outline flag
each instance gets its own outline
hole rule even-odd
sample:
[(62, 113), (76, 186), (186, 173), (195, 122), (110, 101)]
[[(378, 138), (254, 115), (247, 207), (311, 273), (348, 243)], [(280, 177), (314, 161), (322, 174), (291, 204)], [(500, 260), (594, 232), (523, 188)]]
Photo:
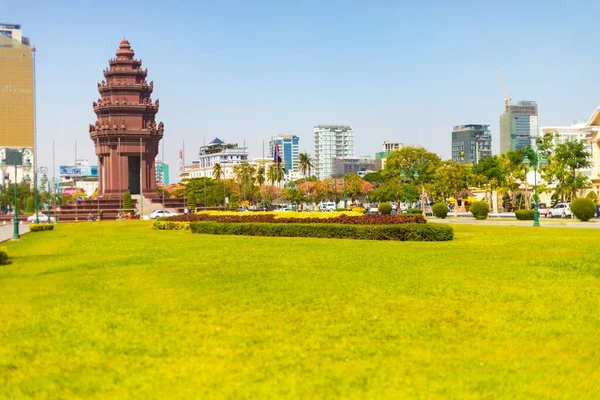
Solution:
[(275, 144), (274, 151), (274, 159), (273, 161), (278, 164), (282, 162), (282, 160), (280, 154), (280, 150), (278, 144)]

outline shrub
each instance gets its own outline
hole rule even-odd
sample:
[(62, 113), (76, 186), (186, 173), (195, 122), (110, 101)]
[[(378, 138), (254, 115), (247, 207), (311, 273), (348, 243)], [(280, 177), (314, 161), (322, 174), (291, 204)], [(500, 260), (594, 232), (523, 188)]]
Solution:
[(572, 212), (575, 216), (577, 218), (581, 221), (587, 221), (593, 217), (596, 211), (596, 206), (593, 200), (586, 198), (576, 198), (571, 204), (570, 208)]
[(131, 210), (132, 208), (132, 200), (131, 193), (128, 191), (127, 191), (123, 194), (122, 199), (122, 209), (125, 210)]
[(354, 207), (350, 210), (353, 212), (355, 212), (363, 214), (366, 212), (366, 209), (362, 207)]
[(30, 232), (49, 231), (54, 229), (54, 224), (32, 224), (30, 225), (29, 226), (29, 230)]
[(0, 248), (0, 265), (5, 265), (10, 264), (10, 258), (8, 255), (8, 254), (4, 248)]
[(191, 233), (202, 234), (237, 235), (281, 237), (304, 237), (350, 239), (377, 240), (418, 241), (448, 241), (453, 239), (453, 230), (450, 226), (438, 224), (418, 224), (384, 225), (375, 226), (371, 225), (325, 224), (299, 224), (291, 223), (287, 224), (265, 223), (234, 223), (224, 224), (212, 222), (191, 222), (190, 227)]
[(378, 211), (383, 215), (387, 215), (391, 214), (392, 210), (392, 207), (390, 203), (381, 203), (378, 207)]
[(439, 218), (444, 219), (446, 218), (449, 212), (449, 210), (448, 206), (444, 203), (437, 203), (432, 206), (432, 211), (435, 216)]
[(516, 210), (515, 213), (517, 220), (534, 220), (534, 210)]
[(156, 230), (188, 230), (190, 229), (189, 225), (191, 224), (188, 222), (166, 221), (157, 219), (153, 224), (153, 228)]
[(34, 198), (30, 196), (26, 199), (26, 203), (25, 214), (26, 214), (30, 215), (35, 213), (35, 211)]
[(587, 198), (595, 202), (595, 204), (598, 200), (598, 197), (596, 193), (592, 191), (591, 191), (586, 195), (586, 199)]
[(412, 215), (421, 215), (423, 214), (423, 210), (420, 208), (412, 208), (409, 214)]
[(475, 219), (479, 220), (483, 220), (487, 219), (489, 212), (489, 206), (487, 202), (483, 201), (476, 201), (471, 204), (470, 209), (471, 212)]

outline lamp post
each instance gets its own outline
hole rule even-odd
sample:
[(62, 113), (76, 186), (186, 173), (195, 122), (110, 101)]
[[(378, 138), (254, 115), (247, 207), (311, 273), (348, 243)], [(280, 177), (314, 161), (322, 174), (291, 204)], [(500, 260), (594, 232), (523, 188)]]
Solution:
[(532, 166), (534, 174), (534, 222), (533, 227), (540, 227), (539, 218), (538, 200), (537, 185), (537, 170), (546, 166), (547, 164), (547, 160), (544, 154), (540, 153), (541, 158), (538, 159), (538, 152), (534, 150), (533, 153), (532, 159), (531, 161), (526, 153), (523, 162), (523, 164), (529, 169), (530, 164)]
[(408, 187), (409, 197), (408, 213), (410, 214), (412, 211), (412, 191), (410, 185), (412, 181), (418, 179), (419, 175), (414, 166), (408, 167), (402, 167), (401, 169), (400, 178), (402, 183), (407, 183)]
[[(17, 183), (17, 167), (19, 166), (17, 163), (17, 155), (21, 153), (22, 159), (22, 167), (24, 172), (28, 172), (32, 167), (31, 163), (32, 151), (28, 148), (22, 148), (20, 149), (11, 149), (13, 152), (13, 162), (15, 174), (14, 181), (14, 206), (13, 229), (13, 239), (17, 240), (20, 239), (18, 215), (18, 198), (17, 194), (18, 190)], [(1, 159), (0, 164), (0, 168), (4, 174), (8, 169), (9, 165), (7, 162), (7, 148), (0, 148), (0, 155)], [(29, 178), (27, 174), (24, 174), (23, 181), (28, 182)]]
[(34, 188), (35, 210), (35, 223), (39, 225), (39, 214), (38, 197), (38, 193), (37, 178), (38, 174), (42, 174), (43, 175), (42, 180), (43, 183), (47, 179), (46, 175), (48, 171), (47, 168), (44, 167), (34, 168)]

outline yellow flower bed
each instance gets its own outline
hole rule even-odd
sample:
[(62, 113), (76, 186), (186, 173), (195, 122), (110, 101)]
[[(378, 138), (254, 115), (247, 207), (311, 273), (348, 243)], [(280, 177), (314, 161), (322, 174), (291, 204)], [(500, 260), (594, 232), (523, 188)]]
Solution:
[(243, 216), (266, 215), (274, 215), (276, 219), (279, 218), (312, 218), (327, 219), (342, 215), (351, 216), (362, 216), (363, 213), (354, 211), (332, 212), (320, 212), (316, 211), (312, 212), (293, 212), (291, 211), (283, 212), (263, 211), (249, 212), (221, 211), (199, 211), (195, 214), (211, 215), (214, 216), (238, 216), (243, 217)]

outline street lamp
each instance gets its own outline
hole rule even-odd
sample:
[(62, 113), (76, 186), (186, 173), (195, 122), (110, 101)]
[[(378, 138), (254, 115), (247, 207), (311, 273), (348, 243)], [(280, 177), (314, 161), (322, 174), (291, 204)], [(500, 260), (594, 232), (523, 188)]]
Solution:
[[(38, 197), (38, 193), (37, 178), (38, 174), (42, 174), (42, 183), (43, 187), (45, 185), (45, 181), (47, 181), (47, 177), (46, 175), (48, 171), (47, 168), (43, 167), (39, 167), (39, 168), (34, 169), (34, 186), (35, 208), (35, 223), (39, 225), (39, 214)], [(48, 218), (48, 222), (50, 222), (50, 218)]]
[[(18, 198), (17, 194), (18, 190), (17, 185), (17, 167), (19, 166), (17, 163), (17, 154), (22, 154), (22, 167), (24, 172), (28, 172), (32, 166), (30, 160), (32, 156), (32, 151), (28, 148), (22, 148), (20, 149), (12, 149), (13, 153), (13, 163), (15, 172), (14, 183), (14, 206), (13, 229), (13, 239), (20, 239), (18, 215)], [(8, 169), (9, 165), (7, 162), (6, 152), (7, 148), (0, 148), (0, 155), (1, 159), (0, 164), (0, 168), (4, 174)], [(30, 177), (26, 174), (24, 174), (23, 181), (28, 182)]]
[(548, 164), (545, 155), (542, 153), (540, 153), (541, 158), (539, 160), (537, 151), (533, 151), (533, 156), (531, 161), (526, 154), (522, 163), (529, 169), (530, 164), (532, 166), (534, 174), (534, 222), (533, 227), (540, 227), (539, 218), (539, 213), (538, 204), (539, 202), (537, 190), (537, 172), (538, 168), (543, 168)]
[(408, 211), (409, 215), (412, 211), (412, 192), (410, 184), (415, 180), (419, 178), (419, 174), (413, 166), (409, 167), (402, 167), (401, 171), (400, 176), (402, 183), (407, 183), (409, 195), (409, 200)]

